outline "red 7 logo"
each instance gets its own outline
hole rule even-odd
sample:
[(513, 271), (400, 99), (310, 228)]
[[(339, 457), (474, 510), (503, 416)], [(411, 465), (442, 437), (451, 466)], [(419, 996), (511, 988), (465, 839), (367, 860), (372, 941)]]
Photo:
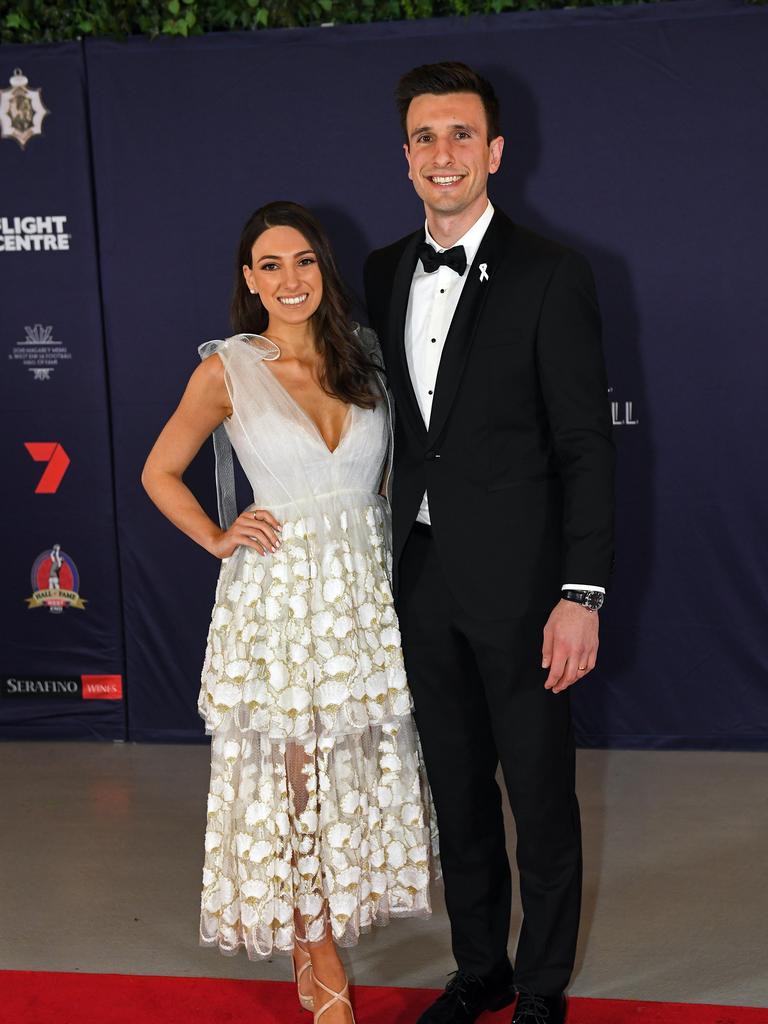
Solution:
[(70, 458), (58, 442), (26, 442), (25, 447), (34, 460), (48, 463), (35, 489), (35, 493), (46, 494), (51, 494), (56, 492), (66, 471), (70, 464)]

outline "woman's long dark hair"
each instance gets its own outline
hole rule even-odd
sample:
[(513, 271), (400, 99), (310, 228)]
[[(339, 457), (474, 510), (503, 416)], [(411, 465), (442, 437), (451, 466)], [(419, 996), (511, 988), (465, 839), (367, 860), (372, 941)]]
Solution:
[(349, 301), (334, 260), (329, 240), (317, 219), (304, 206), (288, 201), (275, 201), (255, 211), (244, 226), (238, 246), (235, 285), (230, 312), (231, 323), (235, 332), (260, 334), (267, 328), (268, 315), (258, 295), (251, 294), (246, 284), (242, 270), (243, 266), (251, 266), (252, 248), (257, 238), (267, 229), (282, 226), (294, 228), (305, 238), (317, 257), (323, 283), (323, 297), (312, 318), (316, 344), (321, 355), (324, 369), (320, 380), (324, 390), (345, 402), (371, 409), (379, 396), (372, 382), (375, 367), (368, 360), (354, 336), (349, 313)]

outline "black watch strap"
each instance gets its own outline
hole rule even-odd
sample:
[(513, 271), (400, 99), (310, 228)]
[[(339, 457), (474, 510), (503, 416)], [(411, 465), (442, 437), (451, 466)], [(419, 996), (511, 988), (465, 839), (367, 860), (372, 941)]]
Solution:
[(579, 590), (567, 589), (561, 591), (561, 598), (580, 604), (589, 610), (598, 611), (603, 605), (605, 596), (601, 591)]

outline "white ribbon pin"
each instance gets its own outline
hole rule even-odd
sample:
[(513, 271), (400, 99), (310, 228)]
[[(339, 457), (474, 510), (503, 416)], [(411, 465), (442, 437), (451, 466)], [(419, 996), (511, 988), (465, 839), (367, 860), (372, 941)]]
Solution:
[(479, 265), (480, 274), (479, 278), (480, 282), (487, 281), (489, 280), (487, 269), (487, 262)]

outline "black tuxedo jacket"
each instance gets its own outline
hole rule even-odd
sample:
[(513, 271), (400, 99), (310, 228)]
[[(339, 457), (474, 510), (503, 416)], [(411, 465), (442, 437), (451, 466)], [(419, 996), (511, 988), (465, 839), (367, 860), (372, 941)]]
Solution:
[(418, 243), (424, 240), (423, 229), (371, 254), (365, 264), (365, 287), (370, 321), (379, 337), (396, 406), (395, 450), (392, 501), (395, 590), (398, 562), (426, 489), (436, 544), (456, 597), (467, 610), (484, 617), (517, 616), (554, 605), (563, 582), (606, 586), (613, 562), (613, 480), (614, 452), (596, 292), (589, 265), (581, 255), (518, 226), (496, 209), (468, 274), (446, 341), (437, 378), (429, 428), (425, 427), (412, 386), (404, 348), (404, 326)]

